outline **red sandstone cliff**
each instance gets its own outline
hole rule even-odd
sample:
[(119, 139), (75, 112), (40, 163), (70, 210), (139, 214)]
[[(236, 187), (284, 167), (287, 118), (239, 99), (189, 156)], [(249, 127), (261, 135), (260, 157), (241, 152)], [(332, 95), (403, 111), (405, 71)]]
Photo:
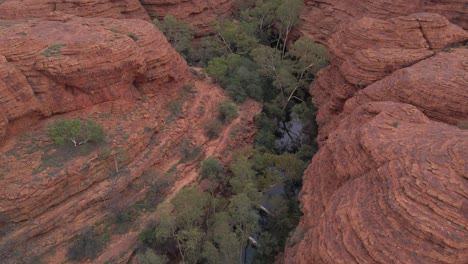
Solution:
[(84, 17), (98, 17), (119, 18), (126, 19), (130, 18), (139, 19), (150, 20), (149, 16), (145, 11), (138, 0), (87, 0), (85, 1), (75, 0), (10, 0), (0, 1), (0, 19), (27, 19), (44, 17), (49, 13), (55, 11), (59, 11), (67, 14), (71, 14)]
[(462, 124), (468, 120), (468, 49), (462, 44), (468, 40), (468, 33), (458, 26), (466, 27), (466, 3), (454, 1), (435, 4), (432, 0), (426, 3), (426, 9), (445, 15), (452, 23), (439, 14), (426, 13), (410, 14), (419, 11), (420, 1), (363, 1), (307, 1), (308, 7), (303, 14), (305, 23), (301, 31), (328, 44), (332, 64), (320, 72), (310, 91), (319, 110), (318, 115), (320, 151), (315, 155), (304, 176), (304, 185), (300, 197), (304, 214), (298, 227), (289, 242), (283, 259), (285, 263), (465, 263), (468, 259), (467, 229), (468, 223), (468, 191), (466, 162), (468, 158), (468, 132)]
[(0, 74), (9, 78), (0, 83), (0, 90), (3, 98), (0, 102), (1, 113), (0, 142), (6, 131), (5, 126), (10, 122), (28, 116), (38, 118), (88, 107), (106, 101), (153, 93), (157, 89), (165, 89), (174, 85), (174, 80), (187, 78), (188, 70), (185, 62), (173, 49), (162, 34), (150, 23), (140, 20), (119, 20), (103, 18), (89, 19), (54, 13), (47, 18), (18, 22), (4, 21), (0, 33)]
[(341, 0), (306, 0), (304, 9), (301, 16), (303, 23), (301, 30), (304, 34), (309, 36), (316, 40), (326, 43), (332, 34), (353, 23), (363, 17), (382, 19), (394, 18), (400, 16), (406, 16), (414, 13), (423, 12), (437, 13), (444, 16), (453, 23), (458, 25), (464, 29), (468, 29), (468, 8), (466, 0), (444, 0), (440, 1), (426, 0), (413, 0), (409, 1), (405, 0), (363, 0), (359, 1), (355, 0), (349, 0), (345, 1)]
[[(218, 105), (226, 99), (222, 90), (206, 80), (199, 80), (190, 75), (186, 62), (179, 56), (153, 24), (143, 20), (83, 17), (55, 12), (46, 17), (27, 20), (0, 20), (0, 164), (0, 245), (1, 263), (20, 263), (29, 261), (30, 257), (45, 254), (46, 263), (62, 263), (69, 241), (86, 226), (91, 226), (109, 215), (108, 203), (112, 196), (123, 193), (127, 205), (143, 199), (147, 189), (141, 183), (148, 180), (141, 177), (150, 169), (163, 173), (171, 169), (173, 173), (170, 181), (174, 185), (167, 191), (171, 194), (197, 179), (197, 164), (180, 162), (182, 155), (180, 149), (183, 143), (192, 148), (201, 147), (199, 157), (216, 156), (223, 159), (225, 150), (240, 147), (251, 142), (254, 132), (253, 117), (260, 109), (258, 104), (250, 101), (241, 107), (239, 118), (225, 128), (218, 139), (212, 141), (204, 135), (204, 124), (215, 117)], [(91, 118), (103, 126), (107, 138), (105, 146), (83, 150), (55, 147), (47, 135), (47, 125), (58, 118)], [(169, 104), (175, 101), (181, 103), (181, 114), (175, 117), (169, 110)], [(121, 257), (119, 252), (110, 248), (102, 258), (103, 262), (113, 257)], [(124, 236), (135, 243), (137, 231)], [(115, 156), (118, 151), (125, 152), (125, 157), (116, 161)], [(142, 228), (146, 223), (144, 218), (136, 223)], [(127, 244), (126, 252), (136, 244)], [(242, 131), (233, 137), (232, 130)], [(187, 83), (194, 83), (193, 88), (187, 88)], [(117, 234), (110, 243), (120, 239)]]
[(171, 15), (180, 20), (186, 21), (193, 25), (196, 34), (204, 34), (211, 31), (210, 27), (214, 25), (218, 21), (232, 16), (233, 0), (156, 0), (140, 0), (140, 1), (149, 14), (153, 17), (157, 17), (161, 19), (166, 15)]

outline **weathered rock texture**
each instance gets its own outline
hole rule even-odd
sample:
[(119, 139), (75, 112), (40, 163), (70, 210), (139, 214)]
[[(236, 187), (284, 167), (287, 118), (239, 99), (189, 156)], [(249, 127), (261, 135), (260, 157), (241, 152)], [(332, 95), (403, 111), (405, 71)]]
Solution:
[(465, 263), (468, 257), (467, 230), (467, 175), (466, 170), (468, 131), (430, 119), (412, 105), (386, 101), (367, 103), (358, 107), (343, 120), (314, 158), (305, 175), (301, 200), (304, 214), (303, 221), (296, 231), (296, 237), (304, 231), (302, 240), (286, 258), (286, 263)]
[(5, 135), (7, 122), (12, 122), (26, 116), (42, 117), (85, 108), (98, 103), (123, 98), (139, 97), (153, 93), (158, 89), (167, 89), (174, 85), (174, 80), (183, 80), (188, 74), (186, 63), (173, 49), (153, 24), (140, 20), (90, 19), (54, 13), (46, 19), (29, 20), (28, 22), (3, 22), (0, 31), (0, 75), (5, 76), (0, 83), (2, 94), (0, 102), (0, 114), (2, 122), (0, 128), (0, 142)]
[(303, 22), (301, 29), (303, 33), (312, 37), (316, 40), (326, 43), (332, 34), (364, 17), (382, 19), (386, 19), (400, 16), (404, 16), (420, 12), (428, 12), (441, 14), (453, 23), (460, 26), (465, 29), (468, 29), (468, 4), (466, 0), (441, 1), (425, 0), (396, 0), (392, 1), (386, 0), (349, 0), (345, 1), (341, 0), (308, 0), (304, 2), (306, 6), (302, 13), (301, 18)]
[[(348, 27), (337, 32), (330, 38), (329, 43), (331, 65), (319, 73), (319, 77), (311, 88), (315, 103), (320, 107), (317, 116), (320, 131), (319, 143), (323, 142), (329, 133), (335, 129), (339, 118), (335, 118), (342, 112), (345, 101), (367, 86), (390, 75), (400, 68), (407, 68), (418, 62), (429, 58), (444, 49), (449, 51), (450, 47), (459, 45), (468, 39), (468, 33), (462, 29), (450, 23), (441, 15), (426, 13), (420, 13), (407, 16), (384, 20), (364, 17)], [(428, 71), (418, 71), (421, 66), (411, 71), (413, 82), (404, 78), (400, 82), (412, 82), (413, 86), (420, 84), (419, 88), (414, 88), (424, 93), (424, 87), (439, 84), (446, 88), (463, 86), (463, 78), (453, 78), (466, 71), (459, 62), (441, 62), (449, 66), (454, 66), (453, 72), (440, 68), (441, 75), (430, 84), (426, 79), (435, 73)], [(448, 95), (439, 92), (429, 95), (434, 102)], [(414, 103), (410, 97), (401, 95), (400, 102)], [(395, 93), (404, 93), (389, 85), (389, 88)], [(436, 68), (441, 65), (437, 63), (429, 67)], [(381, 100), (391, 99), (381, 95)], [(412, 88), (399, 87), (403, 89), (409, 89), (413, 92)], [(458, 118), (464, 113), (458, 113)], [(445, 61), (445, 57), (439, 60)], [(468, 111), (465, 107), (463, 111)], [(398, 72), (401, 77), (402, 73)]]
[(161, 19), (166, 15), (171, 15), (180, 20), (188, 21), (193, 26), (196, 34), (205, 34), (210, 32), (213, 25), (220, 20), (227, 18), (232, 15), (233, 4), (234, 0), (140, 0), (140, 1), (151, 17), (157, 17)]
[(150, 18), (138, 0), (87, 0), (85, 1), (75, 0), (9, 0), (0, 1), (0, 19), (27, 19), (44, 17), (49, 13), (55, 11), (59, 11), (67, 14), (71, 14), (84, 17), (102, 17), (128, 19), (128, 18), (150, 20)]
[[(463, 44), (468, 38), (468, 33), (438, 14), (421, 13), (399, 16), (401, 11), (408, 12), (422, 1), (350, 1), (325, 1), (333, 4), (326, 7), (321, 1), (317, 14), (327, 23), (335, 25), (337, 30), (319, 31), (308, 23), (301, 30), (316, 37), (329, 46), (331, 65), (320, 72), (310, 91), (319, 110), (318, 115), (320, 151), (315, 155), (304, 176), (304, 185), (300, 198), (304, 215), (294, 235), (289, 241), (283, 262), (290, 263), (465, 263), (468, 259), (468, 186), (466, 162), (468, 158), (468, 132), (461, 124), (468, 120), (468, 50)], [(449, 1), (441, 14), (447, 15), (450, 20), (464, 26), (466, 21), (457, 15), (466, 13), (466, 2)], [(336, 9), (338, 5), (349, 12), (344, 19)], [(445, 4), (434, 5), (431, 0), (427, 5), (436, 11)], [(331, 13), (334, 18), (325, 19)]]
[[(59, 247), (58, 254), (67, 251), (69, 241), (86, 226), (91, 226), (109, 215), (109, 199), (119, 193), (124, 193), (126, 206), (144, 199), (149, 182), (171, 169), (170, 183), (175, 183), (169, 191), (173, 193), (197, 179), (197, 162), (183, 162), (182, 148), (201, 148), (197, 157), (216, 156), (222, 159), (228, 158), (223, 152), (251, 143), (255, 130), (252, 117), (261, 110), (257, 103), (249, 101), (239, 109), (240, 117), (224, 129), (219, 138), (213, 141), (204, 135), (204, 123), (216, 117), (218, 105), (226, 99), (221, 89), (207, 81), (196, 80), (190, 73), (186, 63), (153, 24), (140, 19), (125, 19), (82, 17), (53, 11), (47, 17), (24, 20), (0, 20), (0, 164), (0, 257), (2, 263), (30, 263), (31, 257), (41, 255)], [(106, 134), (106, 143), (99, 145), (86, 144), (79, 148), (54, 146), (47, 134), (47, 125), (59, 118), (90, 118), (102, 125)], [(45, 263), (61, 263), (67, 257), (63, 254), (46, 259)], [(169, 111), (173, 105), (180, 106), (180, 114)], [(107, 254), (117, 258), (122, 253), (110, 250)], [(124, 249), (129, 252), (135, 243)], [(240, 131), (234, 138), (232, 130)], [(147, 224), (142, 219), (140, 228)], [(136, 241), (137, 231), (131, 237)], [(102, 262), (110, 260), (104, 256)]]

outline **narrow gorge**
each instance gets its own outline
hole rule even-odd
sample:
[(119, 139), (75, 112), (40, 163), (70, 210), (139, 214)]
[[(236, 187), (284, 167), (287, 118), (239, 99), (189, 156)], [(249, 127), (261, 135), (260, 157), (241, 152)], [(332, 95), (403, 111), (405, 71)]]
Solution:
[(0, 263), (188, 263), (308, 263), (468, 263), (468, 1), (371, 0), (111, 0), (0, 0), (0, 250)]

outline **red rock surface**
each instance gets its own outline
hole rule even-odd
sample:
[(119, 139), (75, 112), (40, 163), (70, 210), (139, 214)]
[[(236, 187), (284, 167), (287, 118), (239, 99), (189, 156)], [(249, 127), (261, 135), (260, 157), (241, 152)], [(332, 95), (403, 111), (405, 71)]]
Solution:
[(84, 17), (101, 17), (126, 19), (130, 18), (150, 20), (149, 16), (141, 5), (138, 0), (60, 0), (5, 0), (0, 2), (0, 19), (27, 19), (45, 17), (49, 12), (57, 11)]
[(301, 231), (304, 237), (295, 249), (287, 252), (286, 263), (464, 263), (468, 258), (467, 206), (468, 202), (466, 164), (468, 157), (468, 131), (430, 119), (417, 108), (411, 105), (387, 101), (366, 103), (358, 107), (343, 120), (314, 158), (305, 175), (301, 199), (304, 216), (296, 232), (296, 239), (300, 239)]
[[(468, 187), (466, 162), (468, 158), (468, 131), (461, 125), (468, 120), (468, 50), (463, 44), (468, 38), (467, 32), (451, 23), (441, 15), (425, 13), (410, 14), (420, 1), (327, 1), (321, 2), (318, 9), (307, 15), (313, 21), (324, 19), (316, 25), (305, 24), (302, 31), (328, 44), (331, 61), (331, 65), (319, 73), (310, 90), (318, 107), (319, 141), (321, 148), (304, 174), (304, 183), (300, 198), (304, 215), (299, 226), (288, 243), (284, 257), (277, 262), (293, 263), (466, 263), (468, 259)], [(458, 25), (466, 26), (466, 19), (457, 15), (467, 13), (457, 1), (442, 1), (437, 6), (431, 1), (426, 4), (435, 10), (444, 5), (448, 8), (441, 12)], [(316, 30), (328, 27), (329, 31)]]
[[(34, 255), (51, 254), (50, 250), (61, 246), (57, 252), (66, 252), (69, 241), (86, 226), (90, 226), (108, 216), (108, 200), (117, 193), (125, 192), (125, 201), (128, 205), (145, 198), (146, 188), (130, 188), (141, 181), (141, 177), (149, 168), (164, 172), (172, 169), (174, 185), (171, 194), (197, 180), (197, 163), (181, 163), (181, 144), (202, 148), (200, 156), (217, 156), (223, 159), (225, 150), (244, 146), (252, 142), (254, 133), (253, 116), (261, 110), (257, 103), (248, 102), (240, 108), (240, 117), (227, 127), (217, 140), (210, 140), (204, 134), (204, 124), (216, 115), (218, 105), (226, 99), (221, 89), (206, 81), (193, 79), (185, 62), (170, 45), (153, 24), (140, 19), (125, 19), (81, 17), (68, 14), (68, 12), (85, 16), (76, 9), (64, 12), (52, 12), (45, 17), (26, 20), (0, 20), (0, 164), (0, 245), (0, 257), (2, 263), (27, 263)], [(105, 146), (87, 150), (56, 148), (47, 135), (47, 125), (58, 118), (91, 118), (103, 126), (107, 138)], [(171, 117), (168, 104), (178, 100), (182, 107), (180, 117)], [(49, 258), (46, 263), (63, 263), (65, 254)], [(106, 256), (119, 257), (120, 253), (108, 249), (103, 261), (109, 260)], [(124, 151), (126, 158), (116, 163), (115, 152)], [(193, 89), (183, 88), (189, 81), (194, 83)], [(231, 130), (241, 131), (234, 138)], [(140, 220), (142, 228), (146, 223)]]
[[(27, 22), (3, 22), (0, 31), (0, 58), (4, 58), (0, 66), (0, 75), (9, 77), (0, 83), (0, 90), (5, 91), (0, 102), (0, 107), (4, 120), (14, 121), (24, 116), (33, 114), (39, 117), (81, 109), (103, 102), (123, 98), (139, 97), (153, 93), (158, 89), (170, 89), (174, 84), (174, 80), (183, 80), (189, 74), (186, 62), (177, 54), (153, 24), (140, 20), (120, 20), (103, 18), (95, 19), (83, 18), (55, 13), (44, 19), (34, 19)], [(5, 136), (5, 132), (0, 135), (0, 141)], [(5, 131), (5, 122), (1, 129)]]
[[(420, 13), (407, 16), (384, 20), (364, 17), (348, 27), (337, 32), (329, 39), (329, 50), (331, 65), (319, 73), (319, 77), (311, 88), (311, 92), (314, 97), (314, 102), (319, 108), (317, 116), (320, 131), (319, 143), (323, 142), (331, 131), (336, 127), (337, 117), (342, 111), (345, 101), (358, 91), (373, 83), (390, 75), (398, 69), (408, 67), (422, 60), (427, 59), (443, 49), (449, 50), (451, 46), (458, 45), (468, 39), (468, 33), (462, 29), (450, 23), (443, 17), (436, 14)], [(451, 78), (460, 74), (450, 71), (445, 71), (439, 82), (444, 87), (450, 87)], [(462, 85), (464, 81), (458, 81), (457, 85)], [(403, 103), (409, 98), (402, 98)], [(433, 73), (427, 72), (425, 76)]]
[(140, 1), (151, 17), (157, 17), (161, 19), (166, 15), (171, 15), (180, 20), (186, 21), (193, 25), (196, 34), (205, 34), (211, 31), (210, 27), (220, 20), (230, 17), (232, 15), (232, 11), (234, 0), (140, 0)]
[(401, 16), (406, 16), (414, 13), (423, 12), (437, 13), (444, 16), (453, 23), (460, 26), (465, 29), (468, 29), (468, 9), (466, 0), (449, 0), (438, 1), (416, 0), (395, 0), (391, 1), (387, 0), (306, 0), (304, 9), (301, 16), (303, 23), (301, 30), (304, 34), (310, 36), (316, 40), (326, 43), (330, 37), (332, 35), (343, 27), (346, 27), (363, 17), (382, 19), (386, 19)]
[[(46, 263), (62, 263), (69, 245), (69, 241), (86, 226), (91, 226), (108, 216), (109, 212), (107, 206), (110, 198), (117, 193), (125, 192), (125, 202), (129, 205), (145, 198), (146, 189), (134, 188), (144, 173), (151, 168), (163, 173), (172, 170), (170, 181), (172, 186), (169, 192), (173, 194), (186, 185), (196, 181), (198, 177), (196, 162), (181, 163), (182, 155), (181, 146), (185, 141), (192, 147), (202, 147), (201, 157), (215, 156), (225, 160), (225, 150), (238, 148), (252, 143), (255, 130), (253, 118), (261, 109), (258, 103), (248, 101), (239, 110), (240, 116), (224, 129), (218, 139), (210, 140), (204, 134), (204, 124), (215, 117), (219, 104), (226, 99), (221, 89), (206, 81), (197, 80), (191, 93), (184, 93), (181, 89), (159, 90), (144, 100), (121, 99), (100, 104), (59, 116), (63, 118), (91, 118), (103, 126), (106, 132), (107, 146), (113, 154), (118, 148), (123, 149), (127, 157), (124, 161), (119, 162), (119, 173), (116, 174), (113, 156), (103, 155), (103, 146), (86, 154), (81, 154), (75, 149), (61, 149), (54, 146), (46, 134), (46, 125), (58, 117), (52, 117), (30, 126), (28, 132), (8, 140), (1, 148), (0, 163), (9, 165), (0, 168), (0, 205), (2, 218), (13, 222), (11, 230), (0, 238), (0, 253), (3, 263), (17, 263), (21, 259), (46, 253)], [(123, 250), (130, 252), (136, 244), (136, 236), (146, 223), (144, 216), (142, 220), (135, 220), (135, 230), (122, 236), (114, 235), (108, 249), (103, 251), (102, 263), (115, 257), (119, 258)], [(182, 103), (182, 112), (179, 118), (171, 117), (168, 105), (175, 100)], [(129, 246), (119, 251), (113, 250), (115, 242), (119, 245), (122, 241), (135, 243), (124, 243)], [(240, 132), (233, 138), (231, 132), (235, 130)], [(48, 251), (57, 247), (57, 251)]]

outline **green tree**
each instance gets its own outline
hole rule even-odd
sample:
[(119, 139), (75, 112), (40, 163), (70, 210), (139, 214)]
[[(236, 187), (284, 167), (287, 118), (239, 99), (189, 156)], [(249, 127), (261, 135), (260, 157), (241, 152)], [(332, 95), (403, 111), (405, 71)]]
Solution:
[(160, 217), (159, 221), (155, 227), (149, 230), (145, 230), (140, 234), (140, 238), (147, 243), (158, 247), (162, 247), (172, 241), (176, 243), (180, 255), (182, 259), (182, 263), (196, 263), (201, 256), (200, 254), (204, 233), (200, 226), (207, 210), (208, 202), (207, 195), (195, 188), (182, 188), (169, 204), (165, 204), (160, 207)]
[(236, 234), (233, 229), (231, 221), (231, 216), (226, 212), (218, 212), (214, 217), (214, 223), (209, 227), (210, 233), (210, 239), (204, 243), (203, 252), (203, 257), (210, 263), (216, 264), (220, 263), (224, 263), (229, 264), (239, 263), (239, 251), (241, 244)]
[(258, 43), (258, 39), (254, 36), (253, 37), (253, 32), (248, 23), (237, 23), (233, 21), (225, 20), (220, 23), (216, 28), (216, 31), (219, 38), (229, 52), (244, 55), (248, 54), (251, 49), (255, 47)]
[(264, 76), (271, 79), (273, 86), (277, 88), (280, 92), (276, 100), (282, 107), (283, 112), (289, 103), (293, 98), (302, 101), (306, 94), (313, 75), (328, 63), (326, 49), (321, 45), (314, 42), (310, 39), (306, 37), (302, 37), (294, 43), (286, 54), (281, 53), (278, 49), (265, 46), (261, 46), (252, 50), (250, 54), (259, 67), (259, 72)]
[(253, 8), (244, 8), (240, 13), (240, 20), (250, 24), (255, 28), (255, 35), (264, 43), (262, 44), (269, 46), (271, 41), (269, 39), (275, 29), (274, 30), (274, 25), (277, 18), (276, 11), (283, 0), (256, 0)]
[(229, 52), (224, 44), (220, 40), (215, 37), (211, 36), (203, 37), (197, 42), (193, 43), (193, 44), (189, 51), (188, 60), (189, 63), (200, 67), (206, 67), (209, 61), (215, 58), (220, 57)]
[(257, 100), (261, 100), (263, 96), (263, 85), (264, 87), (263, 79), (257, 71), (257, 67), (256, 63), (246, 57), (243, 57), (237, 54), (229, 54), (228, 56), (221, 58), (215, 58), (208, 63), (207, 72), (212, 77), (224, 88), (225, 88), (231, 98), (236, 102), (244, 102), (248, 96)]
[(229, 123), (240, 115), (238, 113), (237, 110), (237, 106), (233, 103), (227, 102), (223, 102), (218, 108), (218, 117), (224, 124), (228, 124)]
[(239, 261), (242, 262), (242, 258), (243, 252), (246, 247), (248, 242), (248, 238), (259, 229), (258, 222), (260, 217), (256, 211), (252, 209), (253, 204), (250, 199), (245, 193), (241, 193), (233, 196), (230, 200), (230, 203), (228, 207), (228, 211), (231, 218), (231, 223), (240, 243), (239, 250)]
[(138, 263), (141, 264), (165, 264), (169, 262), (169, 259), (164, 255), (157, 255), (152, 249), (148, 248), (147, 248), (144, 254), (139, 254), (137, 255)]
[(172, 45), (175, 49), (185, 57), (187, 57), (188, 52), (190, 48), (190, 43), (193, 38), (191, 25), (188, 23), (183, 21), (179, 21), (171, 15), (166, 15), (162, 22), (154, 18), (153, 23), (163, 32), (167, 39)]
[(173, 215), (175, 218), (176, 223), (178, 227), (184, 227), (184, 229), (188, 229), (197, 225), (200, 221), (205, 211), (208, 202), (206, 194), (202, 192), (195, 188), (184, 188), (177, 193), (177, 194), (171, 201), (174, 207)]
[(222, 176), (223, 170), (223, 166), (220, 160), (211, 156), (203, 161), (201, 169), (201, 175), (203, 178), (207, 178), (211, 180), (217, 180)]
[(282, 39), (284, 43), (282, 50), (282, 55), (285, 55), (286, 48), (286, 44), (288, 41), (290, 33), (295, 25), (296, 27), (300, 21), (299, 16), (302, 10), (304, 5), (303, 0), (282, 0), (276, 11), (276, 23), (278, 30), (279, 35), (278, 38), (278, 44)]
[(220, 82), (220, 83), (225, 82), (228, 69), (228, 64), (225, 58), (221, 57), (217, 57), (209, 61), (207, 69), (206, 69), (208, 73), (215, 81)]
[(95, 142), (97, 143), (105, 141), (105, 136), (104, 132), (102, 128), (99, 124), (96, 124), (93, 120), (89, 119), (84, 122), (79, 119), (58, 119), (48, 127), (48, 132), (49, 136), (55, 144), (59, 145), (63, 145), (67, 142), (72, 142), (74, 145), (76, 147), (85, 143), (90, 142)]

